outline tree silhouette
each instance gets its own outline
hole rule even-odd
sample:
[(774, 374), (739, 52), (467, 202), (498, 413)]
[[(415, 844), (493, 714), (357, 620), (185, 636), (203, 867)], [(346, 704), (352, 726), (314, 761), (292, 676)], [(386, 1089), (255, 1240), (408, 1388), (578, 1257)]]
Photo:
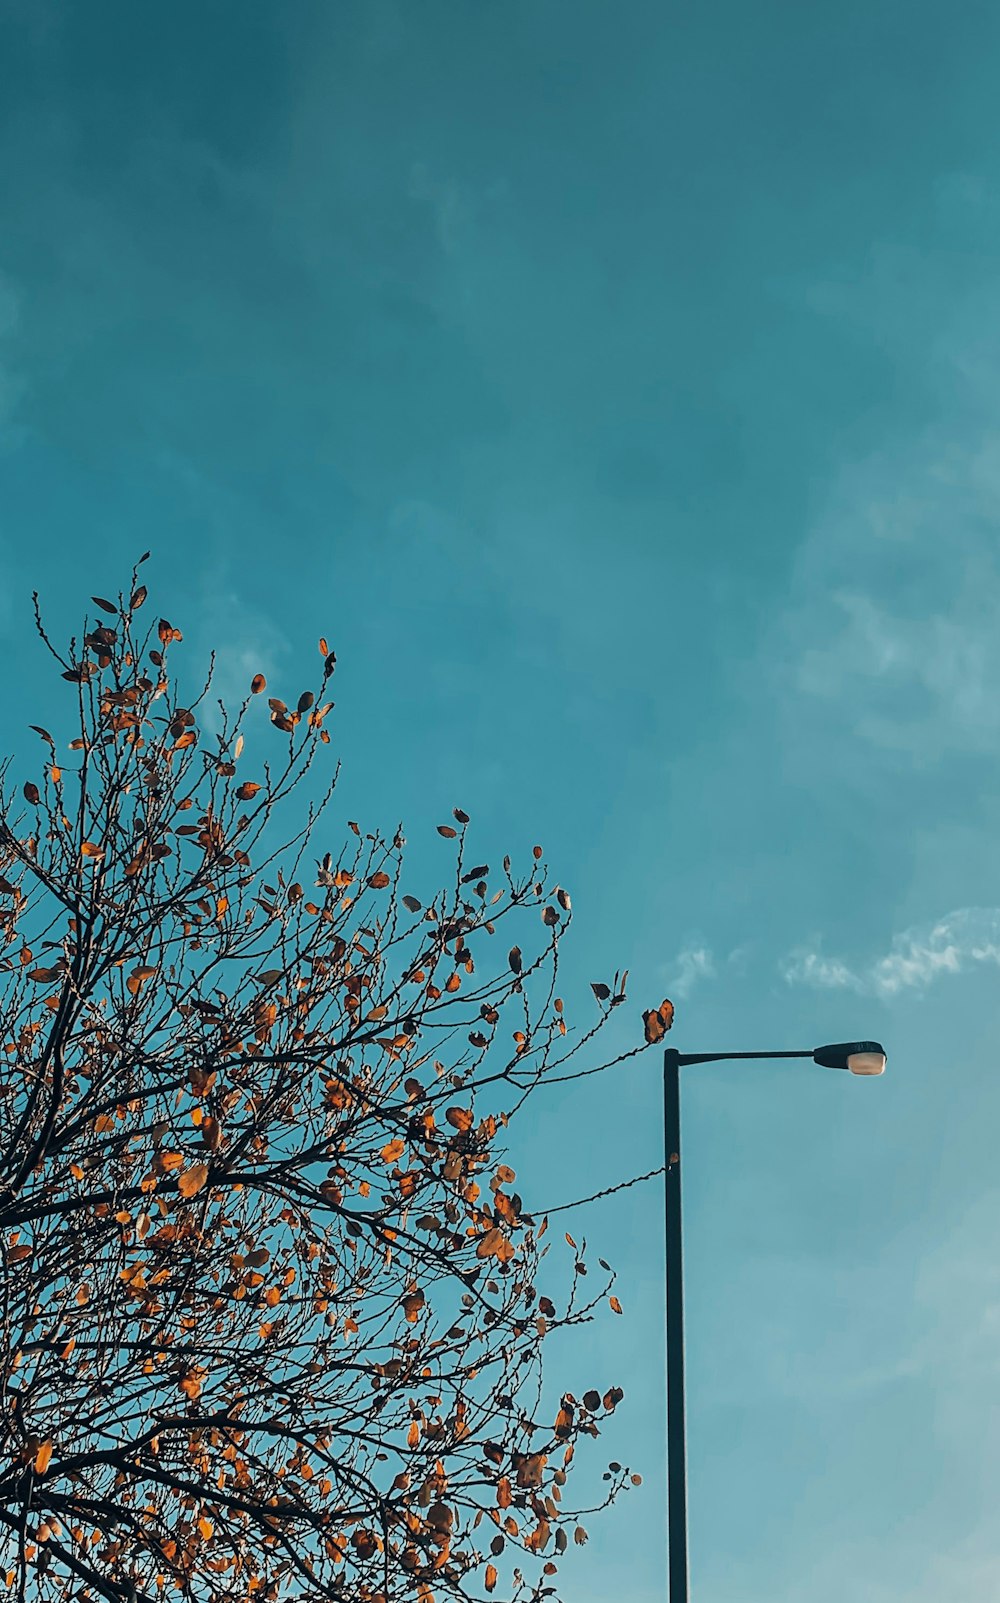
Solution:
[[(184, 706), (167, 667), (180, 632), (164, 619), (147, 629), (137, 565), (131, 584), (62, 654), (35, 617), (74, 703), (68, 743), (33, 725), (45, 746), (43, 770), (19, 789), (4, 770), (0, 848), (4, 1078), (0, 1090), (0, 1230), (4, 1406), (0, 1414), (0, 1540), (7, 1585), (23, 1598), (389, 1600), (551, 1595), (567, 1539), (586, 1540), (565, 1490), (579, 1438), (594, 1437), (623, 1392), (609, 1384), (545, 1408), (539, 1357), (549, 1332), (588, 1320), (610, 1285), (587, 1291), (580, 1248), (559, 1308), (538, 1287), (547, 1220), (528, 1211), (500, 1148), (507, 1124), (541, 1083), (577, 1072), (566, 1065), (624, 999), (624, 977), (595, 986), (596, 1022), (570, 1032), (557, 990), (558, 945), (570, 921), (569, 895), (548, 884), (537, 846), (526, 874), (469, 862), (466, 813), (437, 828), (453, 854), (449, 884), (426, 906), (404, 891), (403, 838), (350, 826), (341, 850), (318, 850), (333, 782), (314, 794), (290, 840), (276, 835), (295, 791), (326, 743), (334, 654), (323, 639), (318, 688), (262, 711), (260, 674), (235, 713), (211, 702), (208, 684)], [(609, 1501), (630, 1477), (615, 1463), (600, 1494)]]

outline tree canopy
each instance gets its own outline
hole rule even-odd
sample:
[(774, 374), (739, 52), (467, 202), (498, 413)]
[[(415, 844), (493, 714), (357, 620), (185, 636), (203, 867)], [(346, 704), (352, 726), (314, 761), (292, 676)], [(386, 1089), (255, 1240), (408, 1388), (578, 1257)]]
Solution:
[[(32, 725), (43, 749), (32, 778), (5, 767), (0, 822), (1, 1031), (6, 1063), (0, 1087), (0, 1348), (6, 1392), (0, 1418), (0, 1564), (21, 1599), (349, 1600), (353, 1603), (554, 1595), (566, 1542), (587, 1540), (569, 1490), (575, 1457), (624, 1395), (612, 1376), (547, 1408), (540, 1355), (551, 1331), (585, 1322), (611, 1296), (608, 1265), (593, 1274), (571, 1237), (568, 1282), (558, 1304), (541, 1287), (548, 1221), (521, 1196), (504, 1147), (508, 1126), (541, 1084), (603, 1067), (595, 1041), (625, 994), (625, 975), (593, 985), (584, 1026), (572, 1029), (558, 989), (559, 945), (571, 921), (570, 895), (550, 881), (539, 846), (522, 868), (476, 862), (464, 811), (436, 827), (450, 858), (446, 884), (422, 904), (407, 887), (403, 835), (349, 825), (336, 845), (325, 838), (336, 775), (317, 785), (315, 765), (327, 745), (335, 654), (323, 639), (315, 685), (285, 702), (257, 674), (235, 710), (212, 700), (211, 679), (185, 701), (171, 672), (182, 631), (151, 614), (138, 568), (121, 596), (93, 598), (94, 615), (65, 651), (54, 644), (35, 603), (38, 632), (65, 684), (67, 724), (58, 735)], [(643, 1047), (670, 1027), (667, 1002), (644, 1016)], [(608, 1501), (634, 1476), (614, 1463), (601, 1486)]]

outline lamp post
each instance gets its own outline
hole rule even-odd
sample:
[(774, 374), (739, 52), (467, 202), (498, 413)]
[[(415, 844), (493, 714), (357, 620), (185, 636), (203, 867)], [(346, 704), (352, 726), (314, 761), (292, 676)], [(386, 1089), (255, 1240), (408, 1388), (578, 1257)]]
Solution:
[(806, 1051), (683, 1054), (668, 1048), (664, 1058), (665, 1210), (666, 1238), (666, 1350), (669, 1603), (688, 1603), (687, 1510), (681, 1202), (680, 1071), (683, 1066), (720, 1061), (791, 1058), (810, 1058), (819, 1066), (846, 1070), (858, 1076), (874, 1076), (884, 1072), (886, 1058), (882, 1046), (875, 1041), (831, 1044)]

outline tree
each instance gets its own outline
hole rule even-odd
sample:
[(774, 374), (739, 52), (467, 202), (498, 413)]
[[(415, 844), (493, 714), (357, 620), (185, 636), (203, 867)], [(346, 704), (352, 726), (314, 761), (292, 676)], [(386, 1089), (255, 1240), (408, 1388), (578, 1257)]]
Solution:
[[(548, 1332), (589, 1320), (610, 1285), (586, 1292), (581, 1248), (560, 1308), (538, 1289), (547, 1220), (528, 1212), (500, 1148), (508, 1123), (542, 1082), (577, 1072), (565, 1066), (624, 999), (624, 977), (596, 987), (598, 1018), (578, 1036), (569, 1030), (557, 984), (559, 943), (570, 922), (570, 896), (548, 885), (538, 846), (525, 874), (470, 862), (466, 813), (437, 828), (454, 852), (449, 884), (426, 906), (404, 890), (403, 837), (349, 827), (346, 846), (312, 860), (336, 775), (281, 844), (275, 832), (328, 736), (334, 654), (321, 639), (319, 687), (262, 714), (260, 674), (235, 714), (209, 702), (209, 684), (185, 706), (167, 668), (181, 632), (164, 619), (146, 629), (138, 565), (129, 588), (60, 653), (34, 604), (38, 629), (74, 702), (67, 754), (45, 728), (43, 770), (17, 790), (3, 773), (0, 861), (5, 1079), (0, 1089), (0, 1234), (5, 1405), (0, 1415), (0, 1532), (8, 1587), (44, 1598), (345, 1599), (358, 1603), (487, 1595), (499, 1584), (515, 1597), (548, 1595), (570, 1530), (585, 1540), (564, 1490), (580, 1438), (594, 1437), (623, 1394), (608, 1383), (545, 1410), (539, 1359)], [(617, 1464), (604, 1477), (609, 1501), (629, 1477)]]

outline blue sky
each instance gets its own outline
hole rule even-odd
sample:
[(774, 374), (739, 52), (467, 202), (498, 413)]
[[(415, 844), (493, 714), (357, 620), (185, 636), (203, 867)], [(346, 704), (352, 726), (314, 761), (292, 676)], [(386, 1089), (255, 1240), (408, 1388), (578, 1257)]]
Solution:
[[(256, 670), (296, 679), (322, 631), (337, 648), (342, 813), (426, 837), (453, 804), (467, 807), (487, 853), (541, 841), (577, 912), (565, 960), (568, 993), (622, 965), (632, 971), (622, 1044), (664, 992), (675, 997), (681, 1049), (791, 1047), (860, 1034), (886, 1041), (891, 1072), (872, 1085), (787, 1065), (693, 1070), (684, 1085), (692, 1574), (700, 1603), (977, 1603), (1000, 1592), (1000, 1192), (995, 1151), (1000, 934), (999, 127), (994, 105), (1000, 14), (975, 0), (781, 0), (683, 7), (479, 0), (272, 4), (1, 3), (0, 620), (7, 673), (2, 740), (22, 753), (37, 673), (27, 599), (38, 584), (59, 627), (150, 546), (149, 584), (196, 654), (218, 645), (222, 688)], [(586, 1216), (590, 1241), (619, 1267), (625, 1318), (598, 1321), (568, 1364), (626, 1386), (611, 1452), (645, 1472), (645, 1486), (599, 1523), (565, 1572), (568, 1603), (662, 1598), (661, 1205), (655, 1185), (628, 1192)], [(653, 1058), (543, 1102), (513, 1154), (538, 1199), (553, 1203), (659, 1162), (659, 1073)]]

